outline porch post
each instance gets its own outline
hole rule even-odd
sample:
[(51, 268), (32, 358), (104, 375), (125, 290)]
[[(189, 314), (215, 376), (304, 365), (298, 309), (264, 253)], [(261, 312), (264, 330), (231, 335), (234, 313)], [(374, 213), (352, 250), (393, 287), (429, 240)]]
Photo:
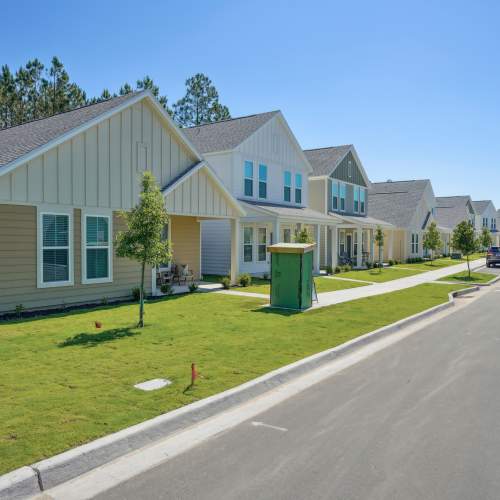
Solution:
[(375, 247), (374, 242), (375, 244), (374, 237), (374, 229), (370, 229), (369, 236), (370, 234), (370, 260), (372, 263), (375, 261), (375, 257), (374, 250), (375, 252)]
[(278, 218), (276, 218), (273, 222), (273, 235), (272, 244), (275, 244), (280, 243), (280, 222)]
[(362, 227), (358, 227), (356, 231), (357, 231), (357, 247), (356, 266), (359, 268), (363, 267), (362, 266), (362, 242), (363, 232)]
[(240, 222), (239, 218), (231, 219), (231, 260), (230, 279), (232, 284), (236, 283), (239, 272), (240, 252)]
[(337, 226), (332, 226), (331, 229), (331, 264), (334, 271), (336, 269), (335, 268), (338, 264), (338, 230)]
[(394, 231), (392, 230), (390, 230), (388, 236), (388, 260), (393, 260), (394, 242)]
[(314, 258), (314, 272), (318, 274), (319, 274), (320, 270), (320, 265), (321, 243), (321, 227), (318, 223), (315, 227), (315, 238), (316, 246)]

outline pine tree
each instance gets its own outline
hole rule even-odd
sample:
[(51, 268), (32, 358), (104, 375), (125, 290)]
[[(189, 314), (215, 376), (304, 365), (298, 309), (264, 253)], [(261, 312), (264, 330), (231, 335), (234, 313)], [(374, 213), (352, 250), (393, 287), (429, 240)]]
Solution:
[(195, 126), (227, 119), (231, 117), (228, 107), (219, 103), (219, 96), (217, 91), (211, 80), (205, 74), (199, 73), (186, 80), (186, 93), (184, 97), (176, 102), (173, 106), (173, 113), (175, 121), (182, 127)]

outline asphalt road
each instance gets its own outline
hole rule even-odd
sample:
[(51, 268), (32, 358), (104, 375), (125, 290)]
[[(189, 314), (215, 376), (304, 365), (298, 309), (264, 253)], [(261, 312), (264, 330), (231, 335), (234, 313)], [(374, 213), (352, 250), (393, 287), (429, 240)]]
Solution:
[(496, 286), (479, 300), (334, 376), (259, 416), (258, 421), (276, 427), (256, 426), (247, 422), (103, 494), (99, 499), (202, 499), (206, 500), (247, 499), (420, 499), (498, 499), (500, 495), (500, 327), (497, 317), (500, 301), (500, 286)]

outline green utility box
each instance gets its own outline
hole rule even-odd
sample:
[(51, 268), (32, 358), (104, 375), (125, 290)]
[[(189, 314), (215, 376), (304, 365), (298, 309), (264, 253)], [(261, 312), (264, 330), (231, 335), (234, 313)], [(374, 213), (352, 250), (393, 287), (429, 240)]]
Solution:
[(286, 243), (270, 245), (267, 250), (271, 253), (271, 306), (296, 310), (304, 310), (310, 308), (312, 304), (313, 280), (313, 251), (316, 244)]

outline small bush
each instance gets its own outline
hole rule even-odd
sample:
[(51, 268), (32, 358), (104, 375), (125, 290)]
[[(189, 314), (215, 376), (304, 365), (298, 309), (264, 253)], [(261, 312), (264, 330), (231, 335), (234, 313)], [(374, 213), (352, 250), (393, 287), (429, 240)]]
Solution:
[(168, 283), (165, 283), (161, 285), (160, 289), (162, 293), (166, 295), (170, 295), (173, 294), (173, 289), (172, 285)]
[(132, 296), (134, 301), (138, 302), (140, 299), (140, 288), (138, 287), (134, 287), (132, 290)]
[(226, 290), (230, 288), (231, 284), (230, 278), (226, 276), (221, 279), (221, 283), (224, 289), (226, 289)]
[(23, 305), (24, 304), (19, 304), (15, 306), (15, 312), (18, 318), (22, 318), (21, 317), (25, 309)]
[(189, 286), (189, 292), (192, 293), (196, 292), (198, 289), (198, 284), (193, 282)]
[(352, 269), (351, 265), (347, 264), (346, 264), (342, 266), (341, 267), (342, 272), (348, 272), (352, 270)]
[(388, 262), (389, 267), (390, 266), (393, 266), (395, 264), (393, 260), (391, 258)]
[(247, 273), (242, 273), (238, 278), (238, 282), (240, 286), (245, 287), (249, 286), (251, 284), (252, 280), (251, 276)]
[(339, 274), (343, 271), (342, 270), (340, 266), (336, 266), (334, 270), (335, 274)]
[(105, 295), (101, 300), (101, 304), (105, 306), (106, 305), (108, 304), (108, 299)]
[(366, 263), (366, 268), (369, 269), (367, 270), (372, 269), (373, 265), (373, 263), (369, 261), (367, 262)]
[(331, 265), (327, 265), (329, 266), (326, 266), (326, 271), (327, 275), (332, 275), (333, 273), (333, 269)]
[(263, 277), (264, 280), (269, 280), (269, 274), (267, 273), (263, 273), (262, 277)]

